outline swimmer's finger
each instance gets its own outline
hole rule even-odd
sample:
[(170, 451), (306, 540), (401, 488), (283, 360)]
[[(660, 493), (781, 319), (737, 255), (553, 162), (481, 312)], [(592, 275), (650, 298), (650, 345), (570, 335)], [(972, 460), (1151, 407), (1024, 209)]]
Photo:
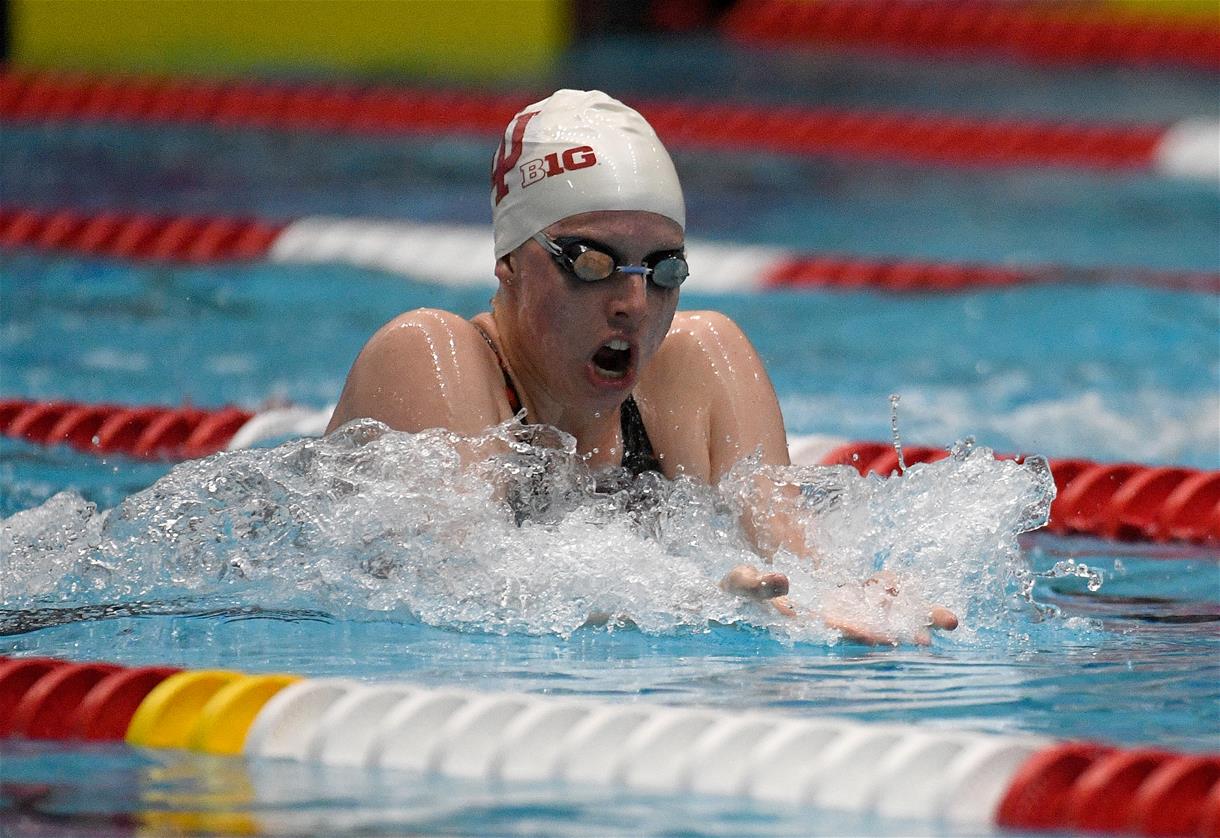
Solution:
[(786, 596), (789, 591), (789, 581), (786, 575), (776, 572), (762, 574), (759, 580), (758, 593), (760, 597), (769, 599)]
[(720, 587), (727, 592), (737, 595), (759, 600), (766, 600), (784, 596), (788, 593), (789, 585), (787, 577), (783, 574), (773, 572), (764, 574), (751, 565), (740, 565), (733, 568), (720, 582)]
[(786, 617), (797, 617), (797, 611), (786, 596), (778, 596), (768, 601), (782, 615)]
[(898, 644), (895, 638), (872, 629), (866, 628), (834, 616), (827, 616), (824, 621), (829, 628), (839, 631), (845, 641), (874, 646), (887, 645), (892, 646)]
[(935, 628), (948, 631), (956, 629), (959, 623), (958, 619), (954, 612), (941, 606), (936, 606), (931, 609), (929, 620), (929, 625)]

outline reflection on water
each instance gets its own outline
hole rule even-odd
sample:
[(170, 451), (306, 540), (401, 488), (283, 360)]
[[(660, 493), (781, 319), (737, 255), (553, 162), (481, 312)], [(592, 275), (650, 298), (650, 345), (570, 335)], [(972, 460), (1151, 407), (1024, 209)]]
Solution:
[[(435, 779), (398, 771), (373, 772), (276, 761), (249, 761), (176, 752), (135, 751), (122, 748), (94, 748), (85, 756), (50, 746), (28, 743), (0, 748), (0, 829), (6, 836), (114, 838), (158, 834), (317, 836), (352, 834), (375, 836), (458, 834), (497, 835), (696, 835), (827, 836), (876, 832), (876, 825), (861, 817), (839, 812), (813, 812), (774, 805), (764, 806), (733, 798), (655, 797), (592, 787), (537, 785), (500, 786), (481, 782)], [(64, 763), (89, 759), (92, 769), (64, 775)]]

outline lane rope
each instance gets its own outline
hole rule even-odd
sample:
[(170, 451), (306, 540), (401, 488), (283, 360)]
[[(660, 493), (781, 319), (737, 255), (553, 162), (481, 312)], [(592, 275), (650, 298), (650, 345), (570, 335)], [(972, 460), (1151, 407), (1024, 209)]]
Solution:
[[(184, 671), (0, 656), (0, 693), (15, 699), (0, 703), (0, 737), (79, 742), (81, 726), (22, 727), (29, 706), (47, 707), (50, 695), (65, 718), (89, 717), (82, 725), (135, 747), (187, 749), (207, 754), (361, 767), (369, 771), (400, 770), (498, 783), (594, 784), (648, 794), (716, 794), (968, 828), (981, 826), (1136, 835), (1213, 835), (1215, 799), (1220, 792), (1220, 753), (1193, 754), (1054, 740), (1034, 735), (1003, 735), (905, 725), (866, 724), (839, 718), (809, 718), (762, 710), (744, 712), (468, 690), (276, 674), (253, 675), (225, 670)], [(134, 681), (137, 673), (149, 685), (138, 704), (108, 700), (110, 683)]]
[(41, 444), (67, 444), (79, 450), (103, 455), (121, 454), (140, 459), (182, 460), (206, 456), (224, 447), (255, 416), (251, 412), (232, 407), (210, 410), (193, 407), (130, 406), (16, 399), (2, 399), (0, 403), (0, 434)]
[(140, 261), (148, 260), (199, 263), (263, 258), (285, 225), (247, 219), (217, 216), (157, 215), (142, 213), (90, 213), (68, 210), (46, 212), (0, 205), (0, 247), (26, 247)]
[[(495, 287), (491, 232), (482, 226), (352, 218), (307, 217), (285, 222), (230, 217), (45, 211), (0, 205), (0, 248), (26, 248), (109, 258), (202, 264), (261, 259), (284, 264), (346, 264), (454, 287)], [(1035, 265), (995, 265), (903, 259), (888, 260), (691, 239), (687, 244), (694, 286), (706, 294), (816, 288), (850, 290), (869, 289), (894, 293), (946, 293), (1047, 284), (1123, 284), (1220, 294), (1220, 272)]]
[(983, 0), (766, 0), (738, 0), (722, 22), (725, 33), (741, 42), (758, 45), (859, 47), (908, 53), (1012, 58), (1038, 64), (1069, 65), (1115, 64), (1141, 67), (1172, 66), (1207, 71), (1220, 71), (1220, 31), (1215, 13), (1210, 19), (1194, 21), (1100, 14), (1068, 16), (1062, 4)]
[[(1212, 119), (1187, 120), (1173, 125), (1093, 123), (1048, 119), (878, 110), (649, 101), (633, 102), (670, 148), (891, 160), (975, 167), (1049, 166), (1099, 170), (1132, 170), (1213, 181), (1220, 176), (1220, 122)], [(0, 120), (16, 122), (71, 121), (80, 122), (117, 121), (150, 124), (208, 124), (221, 127), (334, 132), (370, 135), (498, 135), (518, 108), (541, 97), (533, 93), (499, 94), (337, 84), (191, 80), (180, 78), (108, 76), (8, 70), (0, 73)]]
[[(144, 459), (179, 460), (205, 456), (223, 449), (236, 450), (288, 439), (323, 435), (333, 408), (275, 407), (256, 413), (228, 407), (210, 411), (194, 407), (91, 405), (60, 401), (0, 399), (0, 435), (42, 445), (68, 444), (78, 450), (103, 455), (119, 454)], [(1086, 534), (1114, 540), (1220, 544), (1220, 471), (1129, 463), (1107, 464), (1085, 459), (1065, 458), (1048, 460), (1058, 490), (1047, 529), (1058, 534)], [(885, 478), (899, 471), (898, 454), (889, 442), (851, 442), (834, 437), (792, 435), (789, 440), (790, 458), (797, 465), (849, 465), (863, 475), (872, 472)], [(930, 446), (903, 446), (907, 466), (944, 459), (950, 452)]]

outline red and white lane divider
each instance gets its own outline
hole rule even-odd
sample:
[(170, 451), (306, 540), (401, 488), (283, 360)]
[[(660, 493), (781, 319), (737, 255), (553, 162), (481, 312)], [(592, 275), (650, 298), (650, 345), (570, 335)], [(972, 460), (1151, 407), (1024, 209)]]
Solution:
[[(178, 460), (204, 456), (222, 449), (234, 450), (290, 438), (323, 434), (332, 409), (276, 408), (254, 413), (230, 407), (210, 412), (199, 408), (131, 407), (8, 399), (0, 401), (0, 435), (44, 445), (67, 444), (79, 450), (102, 455), (117, 454), (146, 459)], [(1059, 492), (1052, 506), (1049, 531), (1066, 534), (1081, 533), (1117, 540), (1220, 544), (1220, 471), (1132, 464), (1105, 464), (1083, 459), (1051, 459), (1050, 466)], [(790, 455), (793, 463), (805, 465), (852, 465), (862, 474), (873, 472), (886, 477), (899, 469), (898, 456), (891, 444), (812, 436), (790, 436)], [(949, 452), (933, 447), (909, 446), (903, 448), (907, 465), (943, 459)]]
[(1220, 19), (1213, 8), (1210, 18), (1178, 19), (1124, 15), (1112, 8), (1050, 3), (1039, 0), (881, 0), (738, 0), (723, 23), (728, 35), (752, 44), (880, 48), (899, 52), (959, 56), (1004, 56), (1045, 64), (1076, 65), (1102, 63), (1141, 66), (1174, 66), (1209, 71), (1220, 71)]
[[(0, 206), (0, 248), (22, 247), (112, 258), (204, 264), (240, 260), (266, 260), (288, 264), (345, 263), (451, 286), (494, 286), (491, 231), (480, 226), (353, 218), (308, 217), (280, 223), (249, 218), (80, 212), (71, 210), (49, 211)], [(1220, 273), (1114, 268), (1082, 268), (1048, 265), (1016, 266), (877, 259), (803, 252), (777, 247), (693, 240), (688, 241), (692, 288), (708, 294), (802, 288), (865, 289), (899, 293), (942, 293), (1054, 283), (1131, 284), (1220, 294)]]
[[(1220, 176), (1220, 122), (1209, 118), (1168, 125), (1092, 123), (1056, 120), (889, 111), (632, 100), (671, 148), (896, 160), (977, 167), (1040, 166), (1150, 171), (1169, 176), (1214, 180)], [(537, 92), (512, 95), (332, 84), (293, 84), (251, 81), (214, 81), (145, 77), (98, 77), (55, 73), (7, 71), (0, 74), (0, 119), (12, 121), (122, 121), (142, 123), (205, 123), (226, 127), (405, 135), (472, 134), (497, 136), (516, 111), (541, 97)]]
[(1033, 735), (1003, 735), (794, 716), (771, 711), (733, 711), (422, 687), (408, 682), (364, 683), (349, 679), (247, 674), (226, 670), (193, 671), (0, 656), (0, 737), (58, 741), (125, 741), (134, 747), (186, 749), (214, 755), (285, 760), (376, 771), (397, 770), (498, 783), (597, 785), (633, 793), (718, 795), (934, 823), (952, 831), (994, 825), (1016, 829), (1083, 830), (1102, 834), (1220, 836), (1220, 754), (1190, 754), (1051, 740)]

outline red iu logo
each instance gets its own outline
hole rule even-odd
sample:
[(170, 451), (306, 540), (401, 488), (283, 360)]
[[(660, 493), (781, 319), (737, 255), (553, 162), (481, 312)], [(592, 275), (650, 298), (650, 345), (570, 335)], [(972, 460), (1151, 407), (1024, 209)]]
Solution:
[(520, 113), (506, 133), (509, 146), (506, 154), (505, 141), (502, 140), (494, 157), (491, 178), (495, 193), (495, 202), (496, 206), (508, 194), (509, 190), (506, 180), (507, 175), (516, 165), (523, 151), (523, 137), (529, 121), (538, 114), (538, 111)]
[[(538, 111), (527, 111), (518, 115), (510, 125), (494, 156), (491, 177), (491, 184), (495, 193), (494, 203), (498, 205), (509, 192), (507, 177), (517, 165), (523, 152), (523, 143), (526, 127)], [(528, 186), (550, 176), (589, 167), (597, 163), (595, 152), (590, 146), (577, 146), (533, 160), (528, 161), (520, 166), (523, 186)]]

